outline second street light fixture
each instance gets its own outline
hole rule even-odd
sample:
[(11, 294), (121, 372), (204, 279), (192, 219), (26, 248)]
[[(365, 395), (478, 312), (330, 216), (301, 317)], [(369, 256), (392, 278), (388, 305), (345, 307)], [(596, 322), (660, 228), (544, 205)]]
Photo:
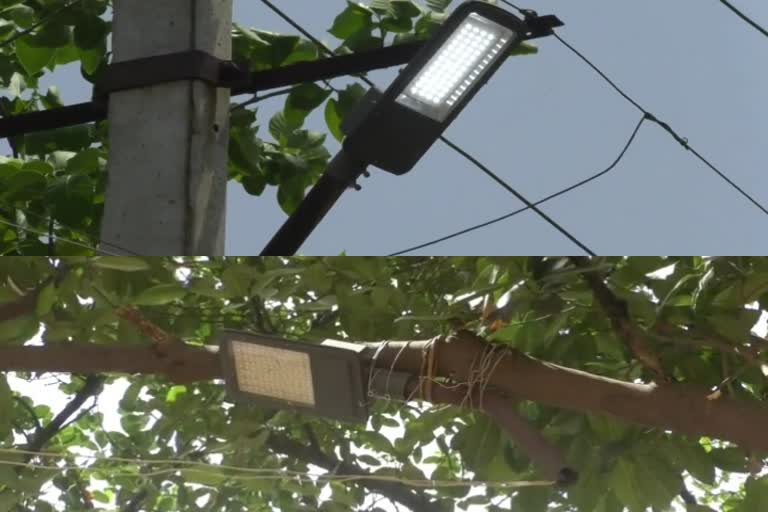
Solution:
[(562, 26), (562, 22), (554, 16), (527, 16), (524, 21), (504, 9), (479, 1), (472, 0), (458, 7), (383, 93), (372, 89), (345, 123), (345, 137), (342, 149), (330, 162), (324, 174), (264, 249), (262, 255), (293, 255), (347, 188), (354, 185), (369, 164), (398, 175), (409, 172), (478, 91), (500, 67), (508, 53), (525, 40), (552, 34), (552, 27)]

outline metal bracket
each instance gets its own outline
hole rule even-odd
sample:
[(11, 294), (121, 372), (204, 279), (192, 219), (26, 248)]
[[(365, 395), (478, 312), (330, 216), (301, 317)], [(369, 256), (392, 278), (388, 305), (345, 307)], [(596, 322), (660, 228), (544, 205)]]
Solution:
[(535, 11), (529, 10), (523, 10), (525, 22), (529, 30), (526, 34), (525, 40), (548, 36), (554, 33), (554, 28), (564, 26), (564, 24), (556, 15), (549, 15), (539, 16)]
[(219, 59), (199, 49), (182, 52), (161, 55), (110, 64), (97, 79), (93, 95), (95, 100), (104, 100), (112, 92), (144, 87), (169, 82), (189, 80), (200, 80), (215, 86), (232, 89), (248, 80), (250, 73), (233, 62)]

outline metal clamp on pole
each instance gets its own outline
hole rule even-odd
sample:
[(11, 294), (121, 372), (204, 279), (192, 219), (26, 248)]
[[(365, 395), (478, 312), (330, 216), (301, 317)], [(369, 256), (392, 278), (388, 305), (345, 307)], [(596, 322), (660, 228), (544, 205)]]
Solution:
[(112, 92), (145, 87), (169, 82), (189, 80), (200, 80), (212, 85), (225, 88), (232, 88), (247, 81), (250, 73), (230, 61), (223, 60), (199, 50), (181, 52), (161, 55), (121, 62), (110, 64), (97, 80), (94, 90), (94, 100), (103, 101)]

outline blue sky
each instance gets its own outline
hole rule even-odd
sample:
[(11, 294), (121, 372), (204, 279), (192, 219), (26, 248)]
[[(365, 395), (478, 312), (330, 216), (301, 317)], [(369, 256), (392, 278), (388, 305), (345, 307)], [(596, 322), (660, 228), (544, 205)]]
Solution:
[[(526, 5), (542, 13), (556, 13), (567, 25), (557, 31), (588, 56), (651, 112), (669, 123), (699, 151), (757, 199), (768, 204), (766, 127), (768, 76), (768, 40), (731, 13), (718, 0), (647, 0), (643, 2), (583, 0), (576, 2), (538, 0)], [(641, 115), (554, 38), (538, 40), (539, 55), (510, 59), (447, 130), (447, 135), (494, 170), (531, 200), (539, 199), (599, 171), (613, 161)], [(541, 207), (598, 254), (768, 254), (768, 241), (760, 234), (768, 224), (768, 217), (738, 194), (654, 124), (646, 123), (622, 163), (609, 175)], [(348, 192), (302, 248), (303, 254), (386, 254), (515, 210), (523, 205), (446, 146), (437, 143), (411, 173), (400, 178), (374, 169), (361, 192)], [(424, 250), (421, 254), (557, 254), (578, 252), (578, 248), (530, 211), (495, 225)], [(228, 192), (227, 254), (257, 254), (285, 218), (270, 190), (261, 197), (250, 197), (236, 184)], [(336, 42), (326, 31), (345, 4), (344, 0), (274, 0), (300, 23), (331, 45)], [(235, 0), (235, 21), (242, 25), (293, 34), (293, 30), (256, 0)], [(87, 99), (91, 93), (75, 68), (67, 67), (49, 79), (61, 88), (66, 104)], [(738, 6), (758, 21), (768, 25), (768, 3), (742, 0)], [(283, 104), (280, 98), (260, 105), (261, 125)], [(372, 74), (379, 87), (386, 87), (395, 70)], [(309, 128), (326, 131), (320, 111), (308, 119)], [(329, 135), (329, 151), (339, 147)]]

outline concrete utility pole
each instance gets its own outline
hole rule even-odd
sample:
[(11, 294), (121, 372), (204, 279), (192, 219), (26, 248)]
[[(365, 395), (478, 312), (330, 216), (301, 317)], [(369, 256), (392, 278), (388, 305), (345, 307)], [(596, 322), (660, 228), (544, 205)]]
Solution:
[[(224, 234), (227, 174), (227, 156), (230, 90), (211, 86), (198, 80), (188, 80), (111, 93), (109, 100), (109, 145), (108, 180), (101, 237), (104, 252), (149, 255), (222, 255), (224, 251)], [(114, 62), (197, 49), (223, 59), (231, 59), (232, 0), (114, 0), (113, 44)]]

